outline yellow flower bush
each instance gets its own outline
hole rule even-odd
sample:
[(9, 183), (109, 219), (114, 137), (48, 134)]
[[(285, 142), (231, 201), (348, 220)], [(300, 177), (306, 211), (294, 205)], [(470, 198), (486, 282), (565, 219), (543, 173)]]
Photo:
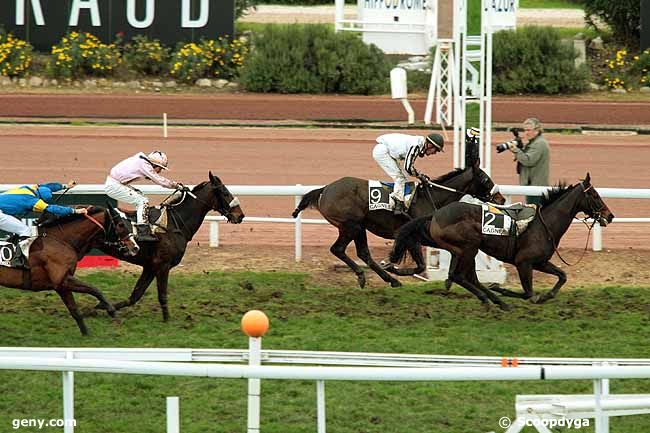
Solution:
[(650, 48), (636, 55), (630, 55), (627, 50), (623, 49), (616, 52), (614, 58), (607, 60), (605, 64), (606, 68), (604, 83), (609, 89), (631, 89), (650, 85)]
[(115, 44), (104, 44), (95, 36), (89, 33), (70, 32), (64, 36), (59, 44), (52, 47), (52, 57), (49, 64), (49, 71), (54, 76), (66, 78), (76, 78), (84, 75), (105, 76), (111, 75), (116, 67), (121, 63), (121, 53)]
[(13, 77), (14, 76), (23, 76), (28, 70), (32, 62), (32, 46), (25, 41), (14, 37), (11, 33), (0, 33), (0, 75)]
[(230, 40), (226, 37), (215, 40), (202, 40), (198, 43), (189, 43), (182, 46), (172, 54), (170, 72), (173, 77), (186, 82), (192, 82), (200, 78), (220, 78), (229, 79), (238, 74), (238, 70), (244, 63), (248, 53), (247, 43), (244, 38)]
[(137, 35), (125, 46), (123, 57), (128, 69), (141, 74), (150, 75), (158, 75), (165, 72), (168, 64), (170, 53), (170, 49), (161, 45), (160, 40), (151, 40), (145, 36), (141, 35)]

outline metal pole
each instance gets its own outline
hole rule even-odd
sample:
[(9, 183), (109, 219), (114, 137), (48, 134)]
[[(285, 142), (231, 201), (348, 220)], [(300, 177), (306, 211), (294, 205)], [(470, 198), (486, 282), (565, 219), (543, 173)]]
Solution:
[(343, 23), (341, 22), (344, 18), (344, 11), (345, 1), (343, 0), (335, 0), (335, 32), (337, 32), (343, 28)]
[(326, 414), (325, 391), (325, 382), (321, 380), (316, 382), (317, 388), (317, 433), (326, 433)]
[(175, 397), (167, 397), (166, 401), (167, 417), (167, 433), (180, 433), (180, 418), (179, 411), (180, 413), (179, 397), (173, 396)]
[(211, 221), (209, 227), (209, 246), (212, 247), (219, 247), (219, 222), (217, 221)]
[(602, 228), (599, 224), (595, 224), (593, 228), (592, 250), (595, 251), (602, 251)]
[(485, 90), (486, 94), (484, 103), (485, 107), (485, 132), (483, 140), (485, 151), (485, 160), (483, 164), (485, 172), (489, 175), (491, 175), (491, 145), (492, 101), (493, 64), (493, 31), (491, 27), (487, 31), (487, 39), (486, 56), (485, 60), (487, 64), (485, 70), (486, 77), (485, 84), (486, 82)]
[[(74, 372), (70, 371), (62, 372), (63, 378), (63, 403), (64, 433), (74, 433), (74, 424), (72, 420), (74, 420)], [(66, 359), (74, 359), (74, 353), (70, 351), (66, 351)]]
[(168, 138), (167, 121), (167, 113), (163, 113), (163, 134), (164, 138)]
[[(260, 433), (260, 413), (261, 383), (260, 379), (248, 379), (248, 433)], [(249, 366), (261, 366), (261, 338), (249, 337)]]
[[(295, 219), (295, 261), (300, 262), (302, 258), (302, 228), (301, 213)], [(295, 196), (295, 205), (297, 208), (301, 200), (301, 196)], [(297, 187), (303, 186), (300, 184), (296, 184)]]

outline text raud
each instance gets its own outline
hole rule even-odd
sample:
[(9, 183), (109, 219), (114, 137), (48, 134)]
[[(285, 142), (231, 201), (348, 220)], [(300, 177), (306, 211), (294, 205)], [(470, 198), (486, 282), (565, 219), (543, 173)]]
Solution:
[[(203, 27), (207, 24), (209, 15), (209, 4), (210, 0), (179, 0), (181, 7), (181, 28), (199, 28)], [(153, 23), (155, 15), (156, 0), (125, 0), (127, 20), (130, 25), (135, 28), (147, 28)], [(85, 10), (90, 13), (92, 26), (97, 27), (101, 27), (101, 18), (99, 8), (98, 0), (72, 0), (72, 4), (68, 24), (70, 26), (77, 26), (79, 21), (79, 16), (81, 12)], [(36, 25), (41, 26), (45, 26), (45, 19), (43, 15), (41, 4), (41, 0), (16, 0), (16, 25), (20, 26), (25, 25), (26, 15), (25, 7), (26, 3), (30, 3)], [(136, 17), (136, 1), (145, 1), (145, 10), (144, 17)], [(190, 12), (192, 1), (199, 1), (200, 5), (198, 18), (192, 18)]]

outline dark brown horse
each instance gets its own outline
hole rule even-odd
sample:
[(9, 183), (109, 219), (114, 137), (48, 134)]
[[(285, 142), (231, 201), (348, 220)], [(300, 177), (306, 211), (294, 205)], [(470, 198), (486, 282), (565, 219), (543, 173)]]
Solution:
[[(294, 219), (303, 210), (310, 206), (318, 209), (325, 219), (339, 230), (339, 236), (330, 249), (333, 254), (349, 266), (357, 276), (359, 286), (364, 288), (366, 280), (365, 273), (345, 252), (348, 245), (354, 240), (358, 257), (362, 260), (385, 281), (396, 287), (402, 284), (390, 275), (372, 258), (368, 247), (366, 230), (385, 239), (393, 239), (401, 226), (410, 220), (408, 216), (394, 215), (392, 211), (382, 210), (369, 211), (368, 181), (364, 179), (344, 177), (321, 188), (311, 191), (305, 195), (293, 213)], [(466, 193), (486, 201), (504, 203), (505, 199), (496, 189), (494, 183), (485, 172), (481, 170), (478, 161), (473, 165), (463, 170), (457, 169), (432, 181), (424, 176), (417, 187), (409, 212), (410, 218), (415, 218), (433, 213), (437, 209), (459, 199)], [(409, 250), (418, 267), (424, 268), (424, 260), (419, 245), (411, 245)]]
[(73, 293), (86, 293), (92, 295), (104, 305), (110, 315), (114, 316), (115, 310), (99, 289), (74, 277), (78, 261), (93, 247), (108, 242), (127, 253), (136, 251), (137, 246), (133, 241), (130, 232), (115, 210), (98, 207), (91, 207), (86, 215), (75, 214), (42, 224), (39, 230), (39, 236), (31, 245), (29, 257), (30, 270), (0, 267), (0, 285), (8, 287), (32, 291), (54, 290), (62, 299), (71, 315), (75, 319), (82, 334), (87, 335), (88, 331), (74, 298)]
[(133, 305), (139, 301), (155, 277), (157, 282), (158, 300), (161, 307), (164, 321), (169, 320), (168, 301), (168, 279), (170, 270), (181, 262), (188, 243), (201, 226), (207, 213), (212, 210), (217, 211), (226, 217), (229, 223), (240, 224), (245, 216), (237, 200), (220, 180), (210, 172), (209, 180), (196, 186), (191, 192), (184, 190), (180, 197), (164, 205), (168, 216), (168, 225), (166, 233), (157, 234), (159, 242), (141, 242), (139, 254), (129, 257), (109, 244), (99, 248), (113, 256), (131, 263), (141, 266), (143, 270), (128, 300), (122, 301), (115, 304), (115, 308), (119, 309)]
[[(514, 292), (497, 286), (490, 288), (504, 295), (533, 300), (538, 304), (554, 298), (566, 280), (566, 273), (550, 261), (561, 239), (578, 213), (583, 212), (604, 227), (613, 220), (614, 216), (591, 184), (589, 173), (584, 180), (572, 186), (561, 185), (553, 189), (543, 197), (535, 218), (518, 238), (482, 234), (482, 206), (465, 203), (452, 203), (429, 216), (417, 219), (405, 225), (399, 232), (390, 255), (391, 266), (386, 269), (399, 275), (411, 275), (414, 269), (395, 267), (405, 256), (408, 249), (417, 244), (445, 249), (457, 258), (455, 268), (450, 270), (450, 279), (470, 291), (485, 304), (490, 300), (507, 310), (507, 305), (478, 281), (475, 266), (475, 257), (479, 249), (492, 257), (516, 266), (524, 292)], [(542, 295), (534, 295), (532, 274), (533, 270), (555, 275), (559, 279), (550, 291)]]

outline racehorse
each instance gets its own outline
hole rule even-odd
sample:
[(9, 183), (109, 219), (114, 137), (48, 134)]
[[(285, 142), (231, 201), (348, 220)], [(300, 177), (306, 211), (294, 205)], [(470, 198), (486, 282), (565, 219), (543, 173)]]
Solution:
[[(307, 193), (292, 214), (294, 218), (303, 210), (309, 207), (316, 208), (330, 224), (334, 225), (339, 230), (339, 236), (330, 249), (331, 253), (348, 265), (356, 274), (359, 286), (363, 288), (366, 282), (365, 272), (344, 252), (348, 245), (354, 240), (358, 257), (362, 260), (386, 282), (390, 283), (393, 288), (402, 284), (390, 275), (372, 258), (368, 247), (366, 230), (385, 239), (394, 239), (400, 227), (411, 219), (430, 214), (437, 209), (459, 199), (466, 193), (486, 201), (505, 203), (505, 198), (498, 192), (494, 183), (486, 173), (480, 168), (478, 159), (474, 164), (464, 169), (456, 169), (432, 181), (425, 176), (421, 176), (408, 212), (410, 216), (394, 215), (392, 211), (382, 210), (369, 211), (368, 180), (351, 177), (344, 177), (325, 186)], [(424, 261), (419, 245), (410, 245), (409, 250), (418, 267), (425, 268)]]
[[(516, 292), (496, 286), (490, 289), (507, 296), (530, 299), (537, 303), (542, 303), (554, 297), (567, 280), (565, 272), (549, 261), (577, 213), (582, 212), (604, 227), (613, 220), (614, 216), (593, 186), (588, 172), (586, 178), (577, 184), (569, 186), (562, 184), (546, 193), (537, 209), (536, 216), (523, 233), (517, 237), (482, 234), (482, 206), (460, 202), (449, 204), (432, 215), (420, 218), (406, 224), (399, 232), (390, 255), (391, 266), (386, 269), (398, 275), (411, 275), (414, 269), (399, 269), (394, 266), (405, 258), (406, 253), (412, 246), (421, 244), (447, 250), (457, 258), (455, 268), (450, 270), (450, 279), (470, 291), (487, 306), (488, 298), (504, 309), (509, 309), (506, 304), (478, 281), (475, 266), (475, 257), (479, 249), (489, 255), (516, 266), (524, 293)], [(558, 281), (550, 291), (542, 295), (534, 295), (532, 275), (533, 270), (558, 276)]]
[(114, 316), (116, 311), (99, 289), (74, 277), (78, 261), (92, 248), (99, 244), (109, 243), (128, 254), (136, 253), (137, 247), (131, 233), (115, 209), (106, 209), (95, 206), (88, 209), (88, 215), (75, 214), (40, 224), (38, 237), (31, 245), (28, 262), (31, 270), (19, 268), (0, 267), (0, 286), (32, 291), (54, 290), (61, 298), (84, 336), (89, 333), (74, 298), (73, 292), (91, 294), (106, 308), (109, 315)]
[(201, 226), (207, 213), (212, 210), (217, 211), (227, 218), (228, 222), (238, 224), (242, 222), (244, 215), (237, 198), (233, 196), (221, 180), (210, 172), (209, 180), (196, 185), (191, 192), (186, 189), (181, 192), (181, 196), (163, 205), (166, 209), (168, 220), (166, 232), (157, 234), (159, 241), (142, 243), (140, 251), (134, 256), (128, 256), (109, 245), (104, 245), (99, 248), (112, 256), (140, 266), (143, 270), (128, 300), (122, 301), (115, 304), (115, 308), (119, 309), (133, 305), (139, 301), (155, 277), (157, 282), (158, 300), (161, 307), (164, 322), (169, 320), (168, 301), (168, 279), (170, 270), (181, 262), (188, 243)]

